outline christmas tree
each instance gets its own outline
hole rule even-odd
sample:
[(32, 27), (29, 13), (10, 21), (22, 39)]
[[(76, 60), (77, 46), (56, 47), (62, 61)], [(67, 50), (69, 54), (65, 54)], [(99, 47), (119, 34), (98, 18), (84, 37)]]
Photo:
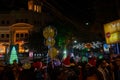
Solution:
[(16, 47), (14, 46), (13, 45), (11, 50), (10, 57), (10, 61), (9, 59), (10, 64), (13, 64), (14, 60), (15, 62), (15, 59), (18, 64), (18, 59)]

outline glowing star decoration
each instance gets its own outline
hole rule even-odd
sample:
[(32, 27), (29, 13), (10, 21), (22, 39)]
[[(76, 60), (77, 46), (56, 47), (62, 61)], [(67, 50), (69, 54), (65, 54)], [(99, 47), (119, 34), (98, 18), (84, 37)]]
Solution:
[(11, 52), (10, 55), (10, 61), (9, 59), (10, 64), (13, 64), (13, 61), (16, 60), (18, 64), (18, 60), (17, 51), (15, 47), (16, 46), (12, 46)]

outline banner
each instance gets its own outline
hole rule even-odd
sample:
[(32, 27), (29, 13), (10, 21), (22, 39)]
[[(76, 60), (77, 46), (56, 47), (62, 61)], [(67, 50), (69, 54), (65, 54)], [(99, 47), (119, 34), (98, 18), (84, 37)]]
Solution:
[(104, 29), (106, 41), (107, 44), (117, 43), (120, 42), (120, 20), (118, 20), (105, 24), (104, 25)]

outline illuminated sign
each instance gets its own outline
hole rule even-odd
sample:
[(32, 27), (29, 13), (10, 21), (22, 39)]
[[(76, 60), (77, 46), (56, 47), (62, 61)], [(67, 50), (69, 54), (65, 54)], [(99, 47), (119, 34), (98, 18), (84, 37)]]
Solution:
[(106, 41), (106, 43), (111, 44), (111, 43), (115, 43), (120, 41), (120, 20), (116, 20), (116, 21), (111, 22), (104, 25), (104, 29)]

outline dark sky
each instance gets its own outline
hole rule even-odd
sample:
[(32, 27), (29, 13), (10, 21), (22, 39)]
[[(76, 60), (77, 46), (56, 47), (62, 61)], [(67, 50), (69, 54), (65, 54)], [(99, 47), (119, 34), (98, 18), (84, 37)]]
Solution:
[(120, 2), (119, 0), (73, 0), (75, 1), (71, 0), (48, 0), (48, 2), (52, 4), (58, 8), (62, 13), (75, 21), (79, 23), (80, 22), (87, 23), (87, 22), (92, 24), (96, 22), (94, 21), (97, 21), (103, 23), (104, 23), (118, 19), (119, 19), (118, 12), (119, 9), (120, 11), (120, 6), (118, 6)]
[(17, 9), (15, 10), (19, 9), (19, 7), (23, 8), (27, 8), (27, 1), (29, 0), (0, 0), (0, 10), (4, 11), (6, 10), (10, 10)]
[[(89, 36), (89, 38), (90, 39), (94, 39), (95, 37), (94, 35), (93, 37), (94, 34), (98, 35), (96, 37), (98, 37), (103, 40), (104, 40), (104, 24), (105, 24), (112, 21), (119, 19), (120, 19), (120, 0), (48, 0), (48, 2), (55, 6), (55, 7), (70, 19), (76, 24), (77, 24), (76, 30), (77, 28), (78, 32), (82, 32), (81, 31), (87, 36), (86, 38), (87, 40)], [(90, 36), (88, 35), (92, 35)], [(97, 39), (99, 38), (95, 38)]]
[[(87, 23), (94, 24), (96, 20), (97, 21), (101, 23), (104, 23), (115, 20), (115, 19), (119, 19), (118, 12), (119, 9), (120, 11), (120, 0), (44, 0), (42, 1), (48, 2), (54, 6), (64, 15), (68, 17), (72, 20), (78, 23), (78, 25), (81, 21), (83, 23)], [(0, 0), (0, 10), (5, 10), (18, 9), (20, 7), (25, 7), (26, 9), (27, 5), (27, 0)]]
[[(117, 5), (120, 5), (120, 0), (42, 0), (48, 2), (54, 6), (61, 12), (64, 14), (64, 15), (76, 20), (76, 21), (80, 21), (79, 20), (84, 22), (91, 21), (89, 22), (93, 22), (97, 19), (96, 18), (102, 17), (105, 18), (104, 21), (107, 21), (105, 20), (106, 18), (106, 17), (110, 19), (111, 21), (113, 17), (113, 21), (115, 17), (115, 20), (118, 15), (117, 12), (118, 8), (117, 10), (118, 6), (120, 10), (120, 6)], [(9, 9), (7, 10), (14, 9), (18, 9), (20, 7), (25, 7), (26, 9), (27, 5), (27, 0), (0, 0), (0, 10)]]

